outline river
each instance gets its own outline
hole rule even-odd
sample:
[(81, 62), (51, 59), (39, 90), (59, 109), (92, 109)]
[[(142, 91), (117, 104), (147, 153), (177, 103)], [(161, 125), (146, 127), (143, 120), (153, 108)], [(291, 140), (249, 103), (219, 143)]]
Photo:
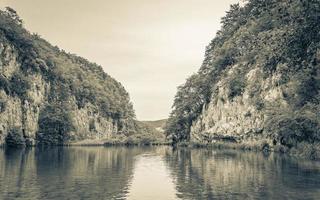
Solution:
[(0, 149), (0, 200), (15, 199), (22, 200), (37, 199), (41, 200), (46, 199), (58, 200), (71, 199), (117, 199), (148, 200), (193, 199), (320, 199), (320, 163), (315, 162), (298, 160), (284, 155), (226, 150), (192, 149), (181, 148), (177, 149), (163, 146), (159, 147), (50, 147), (23, 149), (16, 149), (4, 148)]

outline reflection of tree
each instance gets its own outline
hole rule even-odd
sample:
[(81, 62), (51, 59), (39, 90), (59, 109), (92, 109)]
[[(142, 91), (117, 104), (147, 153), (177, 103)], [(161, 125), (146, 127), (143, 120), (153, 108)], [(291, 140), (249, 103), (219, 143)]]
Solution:
[(32, 188), (32, 191), (30, 191), (30, 185), (36, 185), (35, 175), (36, 167), (34, 160), (35, 160), (35, 156), (32, 150), (28, 149), (20, 148), (19, 149), (13, 148), (7, 148), (5, 149), (0, 149), (0, 199), (29, 199), (38, 198), (33, 194), (37, 192), (37, 188)]
[(118, 147), (112, 148), (92, 147), (88, 148), (84, 147), (48, 147), (43, 149), (39, 148), (25, 149), (0, 149), (0, 199), (87, 199), (91, 198), (98, 199), (125, 199), (133, 176), (135, 156), (147, 152), (157, 156), (163, 155), (176, 185), (177, 197), (181, 199), (316, 199), (320, 194), (320, 166), (312, 162), (303, 162), (277, 155), (266, 155), (250, 152), (225, 151), (221, 150), (215, 151), (204, 149), (180, 149), (174, 150), (165, 147), (153, 148), (132, 148)]
[(179, 149), (175, 151), (168, 150), (165, 155), (166, 160), (176, 182), (177, 196), (182, 199), (277, 199), (286, 199), (290, 198), (294, 199), (313, 198), (320, 194), (319, 187), (320, 181), (319, 168), (313, 168), (309, 166), (301, 166), (294, 160), (276, 155), (270, 155), (266, 156), (256, 153), (247, 153), (232, 151), (215, 151), (202, 149), (198, 150), (183, 149)]
[[(0, 151), (0, 198), (13, 198), (21, 194), (21, 199), (85, 199), (94, 197), (96, 199), (124, 199), (126, 194), (133, 174), (134, 160), (134, 156), (142, 152), (144, 149), (134, 148), (101, 148), (103, 147), (79, 148), (48, 147), (46, 148), (35, 148), (28, 150), (23, 149), (6, 151), (5, 155), (3, 151)], [(1, 184), (5, 182), (7, 186)]]

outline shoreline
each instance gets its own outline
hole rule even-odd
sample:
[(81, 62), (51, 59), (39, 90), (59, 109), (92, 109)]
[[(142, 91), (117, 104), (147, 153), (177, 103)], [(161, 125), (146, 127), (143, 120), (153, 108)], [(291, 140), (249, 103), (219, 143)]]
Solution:
[(170, 146), (174, 148), (204, 149), (216, 149), (221, 150), (225, 149), (236, 150), (240, 150), (244, 152), (266, 152), (264, 153), (272, 152), (289, 155), (290, 156), (307, 160), (320, 161), (320, 143), (312, 143), (314, 144), (304, 142), (298, 143), (296, 147), (289, 148), (285, 146), (281, 145), (270, 145), (265, 141), (259, 141), (251, 142), (249, 141), (237, 143), (235, 142), (223, 142), (219, 141), (211, 143), (189, 142), (182, 142), (175, 144), (171, 142), (165, 141), (145, 142), (141, 141), (130, 142), (126, 141), (117, 141), (95, 140), (84, 140), (81, 141), (63, 144), (45, 145), (46, 144), (30, 145), (26, 146), (24, 145), (12, 146), (8, 146), (4, 144), (0, 145), (0, 148), (22, 148), (45, 147), (53, 147), (57, 146), (66, 147), (135, 147), (158, 146)]
[(177, 144), (177, 147), (196, 148), (220, 149), (228, 149), (245, 151), (260, 152), (273, 152), (281, 154), (285, 154), (293, 157), (316, 161), (320, 161), (320, 142), (316, 142), (312, 144), (311, 143), (303, 142), (298, 143), (296, 146), (290, 148), (283, 145), (271, 145), (264, 140), (259, 141), (254, 142), (248, 141), (238, 143), (234, 142), (223, 142), (219, 141), (212, 143), (187, 142), (182, 142), (184, 143)]

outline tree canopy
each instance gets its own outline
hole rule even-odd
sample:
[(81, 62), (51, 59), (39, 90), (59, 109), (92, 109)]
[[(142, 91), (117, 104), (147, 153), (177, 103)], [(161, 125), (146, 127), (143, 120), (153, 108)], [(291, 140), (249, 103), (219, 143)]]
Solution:
[(216, 98), (217, 83), (224, 78), (229, 69), (235, 65), (239, 65), (241, 72), (236, 76), (228, 81), (229, 97), (229, 101), (241, 94), (246, 86), (245, 74), (251, 69), (257, 66), (263, 70), (264, 78), (269, 77), (276, 73), (282, 73), (281, 84), (285, 84), (290, 80), (294, 79), (302, 83), (292, 90), (294, 92), (286, 94), (288, 102), (297, 106), (297, 108), (302, 107), (309, 102), (319, 103), (317, 97), (320, 86), (319, 75), (320, 23), (320, 2), (317, 0), (247, 0), (244, 6), (237, 4), (231, 5), (230, 9), (221, 20), (222, 25), (221, 30), (217, 32), (216, 36), (206, 48), (204, 60), (198, 72), (187, 79), (186, 83), (179, 87), (174, 100), (173, 109), (167, 124), (166, 130), (169, 135), (178, 140), (188, 140), (192, 124), (199, 116), (204, 106)]

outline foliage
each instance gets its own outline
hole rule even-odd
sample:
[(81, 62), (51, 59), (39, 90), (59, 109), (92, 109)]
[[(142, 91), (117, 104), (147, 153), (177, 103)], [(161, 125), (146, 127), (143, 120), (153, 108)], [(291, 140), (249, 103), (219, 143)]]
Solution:
[[(39, 122), (41, 132), (48, 135), (38, 136), (41, 141), (47, 142), (60, 143), (65, 140), (66, 132), (72, 130), (70, 118), (63, 109), (67, 108), (72, 110), (79, 109), (89, 106), (95, 108), (95, 114), (99, 113), (102, 117), (113, 120), (118, 122), (118, 130), (123, 133), (135, 132), (134, 121), (135, 115), (129, 95), (121, 84), (103, 71), (102, 67), (76, 55), (68, 53), (49, 43), (37, 34), (32, 34), (23, 27), (22, 21), (16, 12), (11, 7), (4, 10), (0, 10), (0, 43), (12, 47), (13, 53), (17, 55), (17, 61), (20, 65), (20, 69), (17, 69), (13, 74), (8, 77), (0, 73), (0, 89), (3, 89), (7, 95), (19, 97), (22, 101), (27, 100), (32, 101), (28, 97), (28, 92), (31, 88), (32, 79), (32, 75), (39, 75), (50, 85), (48, 93), (48, 104), (43, 110)], [(58, 128), (54, 128), (54, 124), (58, 124)]]
[(14, 20), (16, 24), (22, 25), (23, 21), (22, 20), (18, 15), (16, 11), (10, 7), (6, 7), (5, 10), (5, 12), (4, 13), (10, 18)]
[(10, 90), (12, 94), (17, 96), (24, 100), (25, 99), (27, 99), (27, 90), (30, 89), (30, 84), (28, 79), (22, 73), (18, 72), (15, 72), (11, 78), (10, 83)]
[(4, 99), (0, 97), (0, 113), (4, 112), (6, 108), (7, 105), (7, 101)]
[(106, 146), (143, 146), (156, 145), (163, 144), (161, 145), (165, 145), (169, 144), (167, 143), (161, 138), (159, 138), (152, 134), (147, 133), (144, 133), (140, 134), (135, 134), (130, 136), (122, 135), (115, 135), (111, 138), (107, 140), (104, 144)]
[(242, 76), (241, 76), (237, 74), (237, 76), (232, 79), (229, 83), (229, 91), (228, 98), (231, 100), (237, 96), (239, 96), (244, 92), (245, 84), (244, 80), (243, 80)]
[(291, 148), (295, 146), (302, 141), (312, 143), (315, 141), (320, 141), (320, 109), (318, 104), (317, 106), (309, 104), (298, 110), (294, 108), (290, 107), (280, 109), (278, 108), (269, 110), (267, 119), (265, 127), (266, 127), (266, 131), (269, 135), (269, 137), (273, 138), (276, 142), (280, 144)]
[(25, 139), (23, 135), (22, 131), (20, 127), (14, 127), (8, 131), (8, 136), (7, 134), (5, 141), (6, 139), (6, 145), (10, 146), (25, 145)]
[(23, 100), (27, 99), (28, 97), (27, 92), (30, 88), (30, 82), (28, 78), (23, 74), (19, 71), (20, 72), (15, 72), (9, 80), (2, 75), (0, 73), (0, 89), (3, 89), (6, 93), (7, 95), (16, 96)]
[(70, 114), (70, 110), (67, 106), (62, 103), (53, 103), (45, 106), (43, 110), (41, 112), (39, 118), (39, 131), (37, 136), (37, 140), (42, 144), (62, 144), (70, 139), (67, 134), (74, 129), (74, 127), (72, 122), (72, 118)]
[[(219, 81), (229, 76), (228, 72), (236, 66), (243, 71), (229, 81), (229, 100), (243, 93), (245, 86), (245, 75), (250, 69), (258, 67), (262, 70), (265, 79), (277, 73), (282, 74), (282, 78), (278, 81), (278, 85), (284, 85), (288, 90), (285, 96), (289, 104), (299, 109), (310, 103), (317, 105), (319, 101), (318, 96), (320, 87), (319, 74), (320, 25), (319, 24), (320, 2), (316, 0), (248, 0), (242, 8), (239, 4), (232, 5), (230, 9), (222, 19), (222, 28), (206, 48), (204, 61), (197, 74), (192, 75), (185, 84), (179, 87), (174, 102), (172, 111), (166, 127), (166, 133), (176, 141), (183, 141), (189, 139), (190, 128), (194, 120), (198, 118), (203, 107), (216, 97)], [(255, 105), (261, 111), (266, 105), (259, 97), (259, 90), (250, 94), (251, 98), (256, 96)]]

